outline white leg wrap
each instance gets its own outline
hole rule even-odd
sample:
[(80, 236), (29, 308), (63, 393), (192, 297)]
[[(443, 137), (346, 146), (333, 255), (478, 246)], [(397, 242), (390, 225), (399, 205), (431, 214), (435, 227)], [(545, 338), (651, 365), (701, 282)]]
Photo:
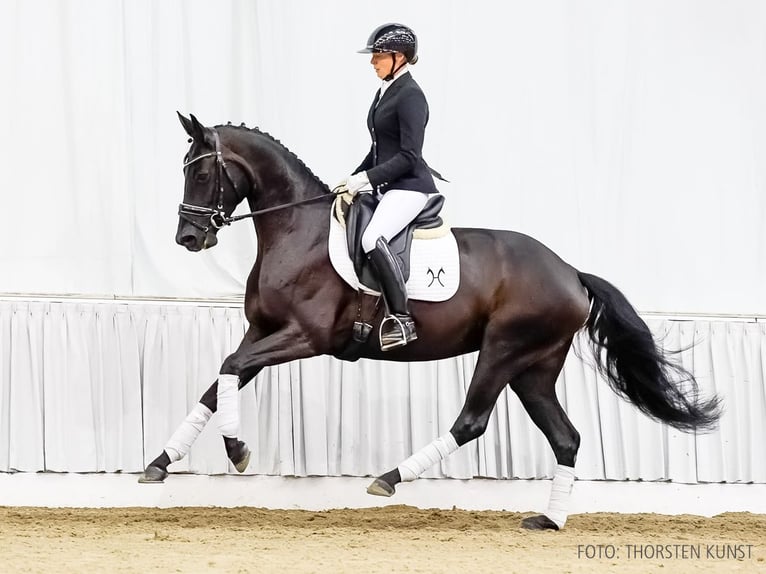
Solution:
[(217, 391), (217, 422), (220, 433), (225, 437), (236, 438), (239, 434), (239, 397), (238, 393), (239, 377), (235, 375), (219, 375)]
[(575, 478), (575, 469), (558, 463), (554, 476), (552, 484), (551, 495), (548, 508), (544, 514), (560, 528), (564, 526), (568, 516), (569, 502)]
[(414, 480), (428, 468), (444, 459), (459, 448), (451, 432), (447, 433), (436, 439), (400, 464), (398, 468), (402, 481), (406, 482)]
[(207, 424), (212, 415), (212, 411), (207, 407), (201, 403), (197, 403), (181, 424), (169, 439), (164, 449), (171, 461), (175, 462), (187, 455), (192, 445)]

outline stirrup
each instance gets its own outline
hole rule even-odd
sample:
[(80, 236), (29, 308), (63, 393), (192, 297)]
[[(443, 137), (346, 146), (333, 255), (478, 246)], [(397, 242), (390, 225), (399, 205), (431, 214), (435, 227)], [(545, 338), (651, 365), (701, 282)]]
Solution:
[(379, 339), (382, 351), (384, 351), (407, 345), (408, 343), (417, 339), (417, 334), (414, 327), (414, 322), (410, 316), (399, 316), (391, 314), (385, 316), (381, 322), (379, 329)]

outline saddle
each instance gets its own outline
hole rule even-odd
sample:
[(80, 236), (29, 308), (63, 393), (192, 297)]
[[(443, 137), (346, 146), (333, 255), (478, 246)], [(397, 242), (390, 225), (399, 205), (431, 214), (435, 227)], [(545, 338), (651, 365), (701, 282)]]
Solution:
[[(353, 263), (354, 269), (361, 283), (372, 289), (380, 290), (380, 285), (372, 266), (362, 248), (361, 243), (362, 236), (373, 215), (379, 199), (368, 193), (361, 193), (356, 195), (353, 201), (350, 205), (344, 201), (338, 201), (341, 213), (335, 216), (340, 220), (345, 219), (346, 237), (349, 255)], [(444, 225), (439, 213), (444, 203), (444, 196), (435, 193), (428, 201), (423, 209), (409, 225), (389, 241), (390, 248), (400, 264), (405, 281), (409, 279), (410, 269), (410, 253), (413, 235), (416, 229), (435, 229)]]

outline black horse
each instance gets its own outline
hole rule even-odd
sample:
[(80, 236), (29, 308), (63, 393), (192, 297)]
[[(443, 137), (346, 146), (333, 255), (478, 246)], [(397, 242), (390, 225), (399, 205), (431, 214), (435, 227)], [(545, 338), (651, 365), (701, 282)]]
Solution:
[[(375, 310), (374, 299), (347, 286), (330, 264), (328, 252), (329, 204), (334, 195), (299, 159), (275, 139), (262, 131), (229, 125), (210, 128), (178, 114), (184, 128), (192, 139), (185, 163), (185, 189), (175, 241), (193, 252), (216, 245), (218, 228), (232, 221), (231, 214), (241, 201), (248, 200), (257, 233), (258, 255), (247, 282), (244, 306), (249, 328), (238, 349), (223, 362), (220, 377), (236, 375), (240, 387), (254, 378), (263, 367), (323, 354), (352, 360), (360, 357), (401, 361), (435, 360), (479, 350), (480, 354), (463, 407), (450, 432), (458, 447), (482, 435), (499, 394), (508, 384), (519, 397), (530, 417), (546, 436), (560, 465), (573, 467), (581, 438), (557, 400), (554, 386), (576, 332), (586, 328), (594, 347), (598, 367), (612, 388), (650, 417), (685, 431), (712, 428), (720, 415), (719, 398), (701, 399), (694, 376), (669, 360), (635, 310), (618, 289), (599, 277), (578, 271), (536, 240), (516, 232), (465, 228), (452, 229), (460, 252), (460, 282), (458, 292), (445, 303), (411, 302), (419, 338), (409, 345), (383, 353), (375, 339), (354, 348), (352, 332), (360, 304)], [(219, 405), (218, 380), (200, 399), (205, 415), (191, 421), (196, 430), (183, 436), (187, 447)], [(162, 482), (172, 461), (167, 449), (145, 469), (141, 482)], [(402, 478), (399, 466), (377, 478), (368, 491), (390, 496)], [(245, 468), (250, 453), (242, 442), (231, 436), (224, 438), (229, 457), (240, 472)], [(524, 519), (527, 528), (559, 528), (546, 515)], [(382, 317), (378, 311), (371, 322), (377, 327)], [(189, 451), (180, 448), (175, 460)]]

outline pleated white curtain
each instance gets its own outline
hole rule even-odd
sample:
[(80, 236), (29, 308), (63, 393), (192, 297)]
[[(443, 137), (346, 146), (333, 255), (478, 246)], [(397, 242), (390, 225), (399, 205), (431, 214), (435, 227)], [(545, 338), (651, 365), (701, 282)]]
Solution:
[[(235, 348), (245, 331), (244, 314), (234, 307), (108, 303), (24, 302), (0, 301), (0, 353), (7, 358), (0, 373), (0, 470), (94, 472), (138, 472), (161, 451), (168, 438), (213, 380), (224, 357)], [(476, 354), (436, 362), (405, 364), (361, 360), (351, 364), (323, 356), (266, 369), (241, 392), (242, 436), (254, 448), (249, 473), (304, 476), (371, 475), (390, 469), (410, 454), (450, 428), (459, 411), (475, 365)], [(597, 375), (584, 344), (582, 360), (570, 353), (557, 387), (561, 402), (583, 438), (576, 469), (580, 479), (671, 480), (681, 482), (766, 482), (766, 461), (762, 447), (766, 429), (766, 324), (758, 322), (683, 321), (650, 319), (652, 330), (671, 349), (685, 349), (678, 358), (697, 375), (704, 392), (718, 392), (724, 400), (725, 412), (718, 431), (702, 435), (685, 434), (651, 421), (613, 393)], [(555, 464), (551, 450), (512, 392), (502, 393), (484, 437), (464, 447), (425, 476), (520, 478), (550, 477)], [(203, 433), (188, 458), (171, 468), (213, 474), (229, 471), (220, 435), (212, 423)]]

